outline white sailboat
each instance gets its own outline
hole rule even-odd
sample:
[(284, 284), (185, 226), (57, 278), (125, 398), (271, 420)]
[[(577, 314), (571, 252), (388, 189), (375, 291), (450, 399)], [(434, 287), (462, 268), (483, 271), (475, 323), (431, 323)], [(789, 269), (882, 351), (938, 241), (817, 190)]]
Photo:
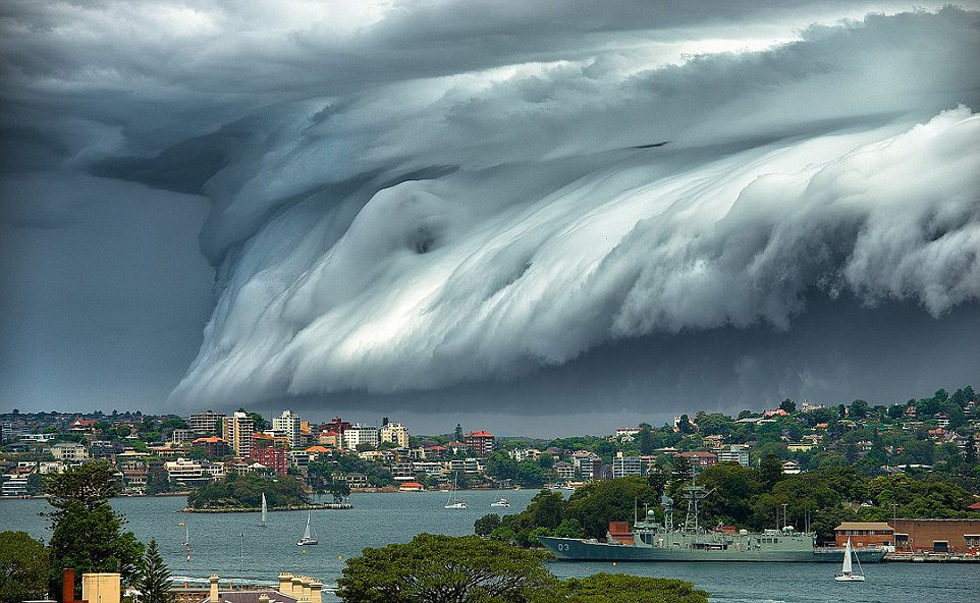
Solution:
[(507, 498), (501, 498), (496, 501), (490, 504), (490, 507), (510, 507), (510, 504)]
[(263, 491), (261, 501), (261, 519), (259, 527), (267, 527), (267, 501), (265, 495)]
[(297, 541), (297, 545), (301, 546), (312, 545), (318, 545), (318, 537), (315, 528), (312, 527), (311, 522), (312, 513), (310, 512), (308, 516), (308, 521), (302, 538)]
[(185, 536), (183, 541), (181, 544), (182, 546), (187, 547), (190, 545), (189, 534), (189, 526), (184, 522), (180, 522), (180, 525), (183, 525), (185, 528)]
[(467, 502), (457, 499), (453, 500), (456, 489), (456, 479), (458, 474), (454, 473), (454, 477), (453, 486), (450, 492), (449, 498), (447, 499), (447, 503), (443, 508), (450, 509), (467, 509), (468, 507)]
[[(835, 576), (835, 580), (841, 582), (861, 582), (865, 581), (865, 577), (861, 569), (860, 562), (856, 554), (852, 551), (851, 542), (848, 538), (843, 560), (841, 572)], [(854, 558), (858, 560), (858, 573), (853, 573), (852, 562), (852, 553)]]

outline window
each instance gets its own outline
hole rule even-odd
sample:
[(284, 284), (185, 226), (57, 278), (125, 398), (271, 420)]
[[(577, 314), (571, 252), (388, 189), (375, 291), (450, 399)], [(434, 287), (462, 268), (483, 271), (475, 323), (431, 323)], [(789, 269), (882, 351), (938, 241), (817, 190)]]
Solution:
[(980, 535), (972, 535), (968, 534), (964, 535), (966, 547), (969, 548), (980, 548)]

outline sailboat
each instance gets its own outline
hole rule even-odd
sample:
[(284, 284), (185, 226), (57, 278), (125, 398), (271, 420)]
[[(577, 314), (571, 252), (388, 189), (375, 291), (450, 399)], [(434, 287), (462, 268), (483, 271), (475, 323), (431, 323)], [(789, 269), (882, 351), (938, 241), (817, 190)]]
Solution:
[(308, 521), (302, 538), (297, 541), (297, 546), (318, 545), (318, 537), (315, 529), (311, 525), (311, 521), (312, 513), (310, 512), (308, 516)]
[(454, 474), (454, 480), (452, 490), (450, 490), (450, 495), (444, 508), (449, 509), (467, 509), (468, 507), (466, 502), (458, 499), (454, 500), (453, 501), (453, 497), (456, 491), (456, 479), (458, 474)]
[(181, 525), (185, 527), (185, 536), (181, 544), (182, 546), (187, 547), (190, 545), (189, 534), (189, 526), (184, 522), (180, 522), (180, 526)]
[[(841, 572), (835, 576), (835, 580), (840, 582), (865, 581), (865, 577), (860, 565), (860, 561), (857, 557), (856, 553), (853, 553), (850, 539), (848, 538), (844, 555)], [(858, 560), (858, 573), (854, 573), (852, 569), (852, 553), (854, 558)]]
[(261, 519), (259, 527), (267, 527), (267, 501), (265, 495), (263, 491), (261, 501)]

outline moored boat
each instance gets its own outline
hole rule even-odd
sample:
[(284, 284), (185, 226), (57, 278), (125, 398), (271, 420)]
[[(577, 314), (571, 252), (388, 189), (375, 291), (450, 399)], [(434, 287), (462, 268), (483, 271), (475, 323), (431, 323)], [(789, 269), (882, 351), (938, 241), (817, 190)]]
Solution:
[[(791, 526), (754, 533), (743, 530), (728, 532), (718, 529), (706, 530), (699, 523), (699, 503), (707, 494), (701, 486), (691, 485), (683, 489), (688, 502), (688, 511), (684, 526), (675, 529), (673, 525), (673, 501), (665, 495), (661, 501), (665, 509), (665, 523), (659, 523), (653, 510), (648, 511), (643, 519), (634, 521), (633, 530), (625, 534), (609, 535), (608, 541), (589, 540), (540, 536), (539, 541), (560, 560), (589, 561), (713, 561), (736, 562), (839, 562), (842, 556), (839, 548), (821, 549), (815, 546), (816, 535), (811, 532), (798, 532)], [(882, 548), (865, 548), (854, 551), (861, 562), (872, 563), (882, 561), (886, 551)]]

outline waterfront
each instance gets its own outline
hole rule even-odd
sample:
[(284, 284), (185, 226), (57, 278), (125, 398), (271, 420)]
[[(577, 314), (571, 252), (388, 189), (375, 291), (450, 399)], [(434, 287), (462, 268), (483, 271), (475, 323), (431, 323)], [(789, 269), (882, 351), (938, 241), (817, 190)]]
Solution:
[[(463, 510), (444, 510), (445, 493), (354, 494), (350, 499), (355, 509), (313, 511), (313, 522), (319, 533), (321, 545), (303, 549), (294, 544), (306, 525), (307, 511), (269, 513), (267, 528), (258, 527), (258, 513), (190, 514), (178, 512), (186, 502), (185, 497), (116, 498), (112, 506), (127, 517), (127, 527), (143, 542), (155, 537), (173, 575), (199, 585), (214, 571), (226, 582), (243, 576), (246, 582), (273, 582), (279, 570), (307, 574), (322, 580), (329, 590), (336, 584), (347, 558), (359, 554), (362, 548), (407, 541), (420, 531), (458, 535), (471, 533), (474, 520), (489, 512), (515, 513), (523, 509), (538, 491), (532, 490), (503, 491), (461, 491), (470, 508)], [(975, 564), (878, 564), (866, 566), (868, 581), (862, 584), (838, 584), (832, 578), (836, 568), (829, 564), (622, 563), (554, 563), (548, 566), (560, 577), (582, 576), (601, 571), (685, 579), (712, 593), (712, 602), (857, 603), (894, 602), (936, 597), (941, 592), (944, 603), (976, 603), (980, 598), (977, 585), (980, 572)], [(47, 541), (47, 521), (37, 513), (51, 508), (42, 500), (0, 500), (0, 530), (22, 530)], [(193, 553), (190, 563), (185, 559), (181, 543), (184, 533), (180, 521), (188, 523)], [(513, 504), (509, 509), (490, 509), (488, 505), (503, 495)]]

